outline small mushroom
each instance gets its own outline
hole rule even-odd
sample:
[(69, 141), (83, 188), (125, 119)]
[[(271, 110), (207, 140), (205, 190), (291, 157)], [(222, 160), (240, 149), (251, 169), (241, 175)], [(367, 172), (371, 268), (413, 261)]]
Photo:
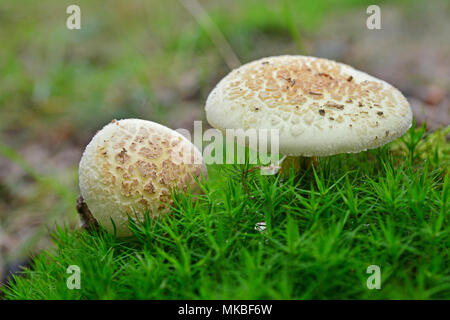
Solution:
[(189, 187), (195, 195), (201, 191), (195, 179), (206, 178), (207, 172), (201, 154), (190, 141), (177, 132), (154, 122), (136, 119), (126, 119), (112, 122), (96, 133), (84, 151), (79, 166), (79, 183), (81, 195), (77, 209), (82, 207), (83, 200), (87, 206), (82, 210), (85, 214), (81, 216), (82, 222), (86, 223), (86, 211), (93, 222), (102, 225), (108, 232), (113, 232), (115, 227), (117, 236), (122, 237), (131, 235), (128, 225), (128, 216), (137, 221), (143, 219), (145, 212), (149, 213), (150, 217), (155, 218), (169, 212), (172, 201), (170, 194), (173, 189), (184, 191)]
[[(295, 170), (300, 170), (302, 162), (315, 163), (318, 156), (329, 156), (341, 153), (357, 153), (365, 150), (379, 147), (401, 136), (412, 126), (412, 113), (408, 102), (401, 92), (386, 82), (344, 64), (326, 59), (302, 56), (277, 56), (262, 59), (269, 63), (260, 69), (261, 60), (248, 63), (233, 71), (220, 81), (208, 97), (205, 108), (208, 122), (214, 127), (220, 130), (233, 129), (279, 129), (279, 151), (286, 156), (281, 167), (281, 172), (287, 172), (288, 166), (294, 166)], [(258, 114), (249, 112), (254, 104), (260, 106)], [(297, 79), (291, 87), (286, 88), (286, 79)], [(377, 103), (377, 110), (370, 107)], [(243, 108), (234, 108), (237, 104)], [(310, 159), (301, 160), (302, 156)]]

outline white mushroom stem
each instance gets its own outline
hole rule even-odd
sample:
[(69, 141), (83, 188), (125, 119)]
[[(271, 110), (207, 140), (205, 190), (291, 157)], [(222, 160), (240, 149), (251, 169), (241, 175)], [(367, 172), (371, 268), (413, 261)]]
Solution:
[(281, 168), (279, 172), (279, 174), (283, 175), (284, 176), (288, 176), (290, 173), (292, 167), (297, 176), (299, 175), (302, 169), (307, 169), (313, 167), (311, 166), (317, 167), (319, 161), (317, 157), (313, 156), (313, 157), (291, 156), (285, 156), (281, 163)]

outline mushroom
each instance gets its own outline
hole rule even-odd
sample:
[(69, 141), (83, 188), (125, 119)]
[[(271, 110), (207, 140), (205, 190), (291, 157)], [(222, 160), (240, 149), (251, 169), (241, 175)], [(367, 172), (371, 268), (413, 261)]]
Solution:
[[(174, 188), (181, 191), (190, 188), (194, 194), (199, 193), (200, 189), (196, 179), (206, 178), (207, 172), (201, 154), (190, 141), (179, 133), (164, 126), (150, 121), (135, 119), (118, 120), (114, 120), (96, 133), (84, 151), (79, 166), (79, 184), (82, 198), (77, 205), (77, 209), (81, 210), (89, 217), (91, 212), (94, 219), (109, 232), (116, 230), (117, 236), (130, 236), (131, 232), (128, 227), (128, 215), (135, 221), (141, 220), (147, 211), (153, 219), (168, 212), (172, 203), (171, 192)], [(83, 208), (83, 199), (89, 208)]]
[(221, 130), (230, 129), (279, 129), (279, 151), (286, 156), (280, 168), (285, 174), (292, 165), (299, 172), (302, 162), (314, 163), (318, 156), (328, 156), (341, 153), (356, 153), (381, 146), (401, 136), (412, 126), (412, 113), (408, 102), (399, 90), (384, 81), (357, 70), (347, 65), (326, 59), (303, 56), (286, 56), (264, 58), (244, 65), (232, 71), (220, 81), (208, 96), (205, 109), (208, 122), (214, 127)]

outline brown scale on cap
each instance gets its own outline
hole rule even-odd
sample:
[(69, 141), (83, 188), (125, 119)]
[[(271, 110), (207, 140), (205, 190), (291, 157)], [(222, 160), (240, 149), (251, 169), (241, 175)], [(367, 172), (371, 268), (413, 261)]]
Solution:
[(142, 160), (138, 160), (135, 164), (138, 169), (141, 176), (145, 178), (149, 176), (156, 178), (156, 174), (157, 166), (153, 163), (149, 163)]
[(127, 153), (126, 149), (124, 148), (122, 148), (122, 152), (121, 150), (117, 155), (116, 153), (115, 160), (118, 162), (122, 164), (125, 164), (130, 158), (130, 157)]
[(148, 159), (156, 159), (161, 155), (162, 149), (163, 144), (159, 141), (157, 142), (153, 142), (149, 141), (148, 144), (150, 146), (141, 148), (138, 153)]
[[(374, 97), (378, 100), (392, 100), (392, 96), (387, 93), (378, 82), (370, 81), (365, 81), (359, 84), (354, 81), (354, 77), (342, 72), (341, 65), (329, 60), (316, 58), (315, 60), (307, 59), (302, 60), (296, 59), (286, 59), (269, 64), (253, 64), (247, 67), (244, 74), (236, 75), (236, 80), (229, 83), (225, 90), (224, 94), (232, 100), (245, 96), (254, 96), (256, 92), (261, 100), (277, 99), (279, 105), (290, 105), (290, 100), (298, 99), (302, 101), (309, 99), (321, 99), (326, 95), (341, 100), (343, 95), (352, 97), (365, 98)], [(342, 108), (345, 106), (331, 100), (326, 103)]]
[(154, 184), (150, 181), (145, 185), (144, 184), (144, 188), (143, 190), (150, 193), (154, 193), (155, 192), (155, 188)]

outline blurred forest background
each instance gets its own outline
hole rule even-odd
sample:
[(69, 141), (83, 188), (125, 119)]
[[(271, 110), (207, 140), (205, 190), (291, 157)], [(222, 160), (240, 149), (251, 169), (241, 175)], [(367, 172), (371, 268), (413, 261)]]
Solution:
[[(0, 283), (5, 280), (6, 275), (26, 262), (29, 256), (41, 248), (49, 245), (48, 230), (56, 222), (76, 226), (75, 200), (78, 193), (77, 169), (82, 150), (96, 131), (113, 119), (136, 117), (159, 122), (172, 128), (192, 128), (194, 120), (205, 120), (203, 108), (208, 93), (222, 77), (239, 64), (266, 56), (288, 54), (305, 54), (328, 58), (349, 64), (393, 84), (405, 94), (411, 104), (418, 124), (426, 119), (430, 130), (449, 125), (450, 51), (450, 2), (445, 0), (425, 1), (308, 0), (272, 1), (268, 0), (214, 1), (168, 0), (164, 1), (124, 0), (105, 1), (53, 0), (30, 1), (2, 0), (0, 6)], [(81, 30), (67, 30), (66, 25), (66, 7), (74, 3), (81, 7)], [(368, 30), (366, 26), (366, 7), (374, 3), (381, 7), (381, 30)]]

